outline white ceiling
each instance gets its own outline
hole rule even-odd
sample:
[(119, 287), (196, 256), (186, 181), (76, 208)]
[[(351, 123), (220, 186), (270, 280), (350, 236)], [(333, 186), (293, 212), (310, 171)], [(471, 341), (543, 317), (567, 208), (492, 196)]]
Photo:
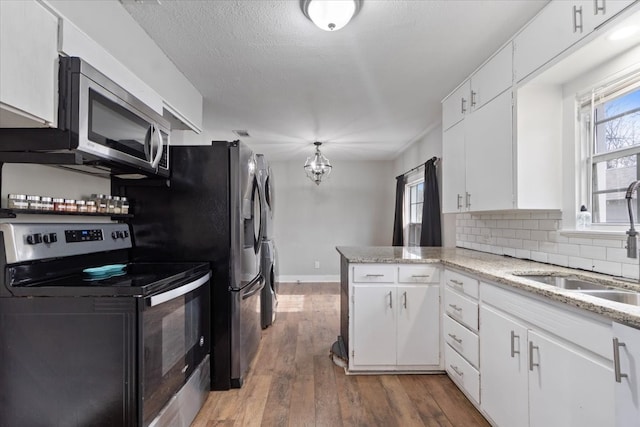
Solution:
[(272, 160), (303, 159), (313, 151), (312, 141), (325, 142), (321, 150), (331, 159), (393, 159), (402, 150), (441, 122), (441, 100), (542, 8), (548, 0), (364, 0), (359, 14), (344, 28), (335, 32), (323, 32), (304, 16), (297, 0), (138, 1), (123, 1), (124, 7), (205, 97), (205, 128), (212, 139), (238, 139), (231, 130), (246, 129), (252, 137), (243, 140)]

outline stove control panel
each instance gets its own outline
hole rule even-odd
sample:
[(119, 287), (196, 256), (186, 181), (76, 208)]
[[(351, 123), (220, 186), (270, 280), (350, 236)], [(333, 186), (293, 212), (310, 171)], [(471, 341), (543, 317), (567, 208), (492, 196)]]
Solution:
[(132, 246), (128, 225), (112, 223), (80, 223), (76, 224), (64, 223), (2, 223), (0, 226), (8, 264), (37, 260), (55, 257), (61, 257), (131, 248)]

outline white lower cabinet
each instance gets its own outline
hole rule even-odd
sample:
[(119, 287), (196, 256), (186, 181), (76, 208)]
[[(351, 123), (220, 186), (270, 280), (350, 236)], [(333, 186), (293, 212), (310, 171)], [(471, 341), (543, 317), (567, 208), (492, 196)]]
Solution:
[(369, 265), (352, 266), (350, 282), (350, 320), (351, 326), (349, 348), (349, 371), (411, 371), (436, 370), (440, 368), (440, 284), (438, 267), (430, 266), (418, 270), (414, 267)]
[(615, 410), (616, 420), (615, 427), (627, 427), (640, 425), (640, 329), (633, 328), (617, 323), (613, 323), (614, 383), (616, 405)]
[(613, 425), (614, 411), (613, 374), (610, 345), (610, 324), (569, 311), (483, 282), (481, 286), (480, 339), (481, 408), (497, 426), (568, 427), (596, 427)]

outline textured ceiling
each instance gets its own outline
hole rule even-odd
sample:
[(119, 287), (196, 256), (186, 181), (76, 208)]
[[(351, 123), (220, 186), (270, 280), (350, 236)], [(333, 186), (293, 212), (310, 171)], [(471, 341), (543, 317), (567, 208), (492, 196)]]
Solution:
[(247, 129), (252, 137), (242, 139), (272, 160), (302, 159), (313, 151), (312, 141), (324, 141), (323, 152), (331, 159), (392, 159), (405, 147), (439, 124), (441, 119), (441, 100), (546, 4), (547, 0), (448, 0), (364, 0), (359, 14), (344, 29), (330, 33), (316, 28), (303, 14), (297, 0), (276, 0), (152, 1), (122, 2), (127, 10), (202, 94), (205, 99), (205, 127), (210, 137), (217, 139), (236, 139), (233, 129)]

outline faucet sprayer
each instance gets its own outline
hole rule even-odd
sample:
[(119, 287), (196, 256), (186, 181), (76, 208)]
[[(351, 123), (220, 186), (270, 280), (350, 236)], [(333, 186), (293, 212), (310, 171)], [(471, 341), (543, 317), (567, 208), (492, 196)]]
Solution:
[(627, 201), (628, 207), (629, 216), (630, 224), (630, 229), (625, 233), (628, 235), (627, 242), (627, 258), (638, 258), (637, 242), (636, 237), (639, 233), (635, 230), (634, 223), (633, 213), (631, 203), (633, 191), (634, 193), (640, 185), (640, 180), (636, 180), (631, 183), (627, 189), (625, 197)]

